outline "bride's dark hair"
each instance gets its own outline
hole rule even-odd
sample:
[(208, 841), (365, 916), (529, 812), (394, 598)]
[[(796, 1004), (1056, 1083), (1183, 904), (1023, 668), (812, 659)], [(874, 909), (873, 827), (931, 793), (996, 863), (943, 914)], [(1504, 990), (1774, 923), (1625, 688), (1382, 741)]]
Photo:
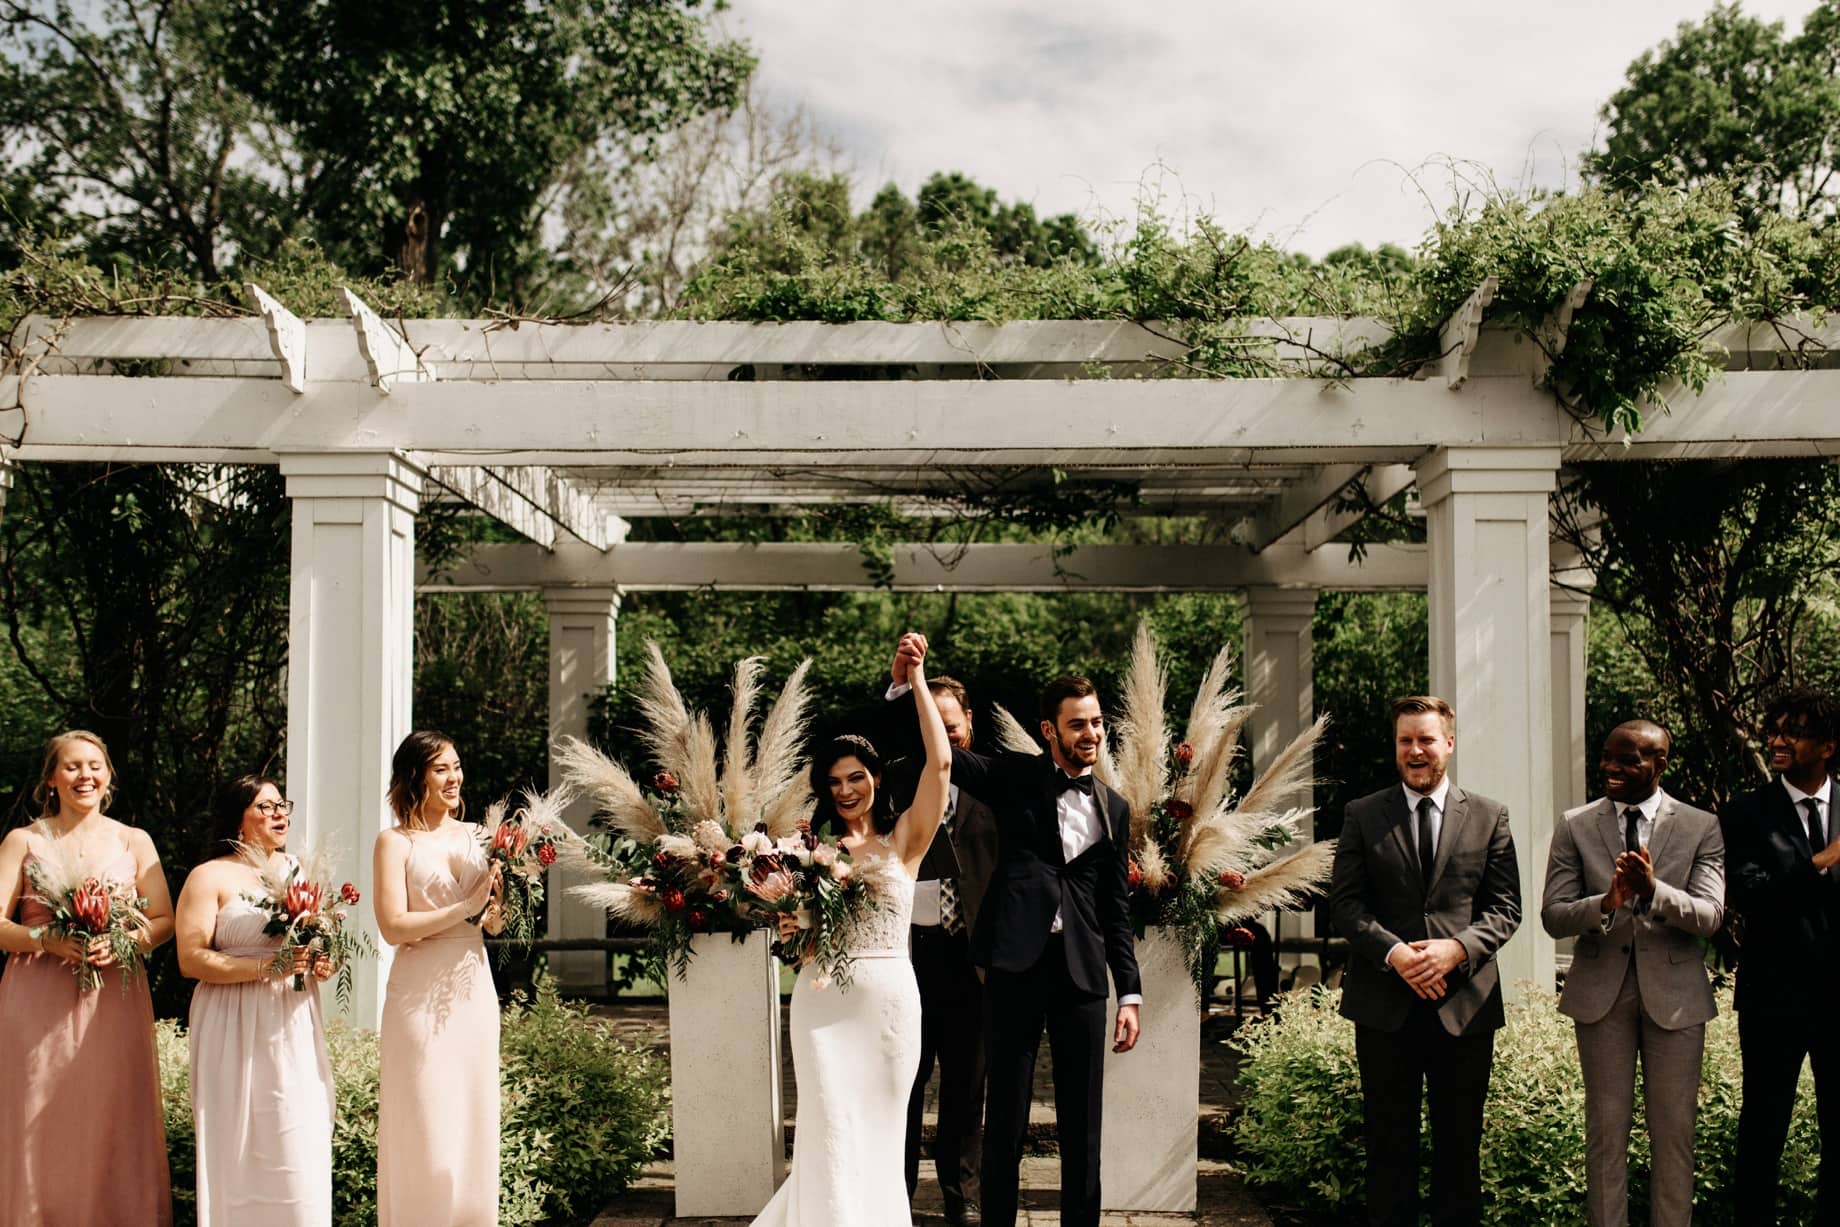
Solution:
[(880, 755), (867, 739), (857, 735), (847, 734), (830, 739), (813, 757), (809, 775), (810, 789), (816, 801), (816, 808), (812, 820), (812, 831), (822, 834), (832, 827), (840, 838), (845, 832), (845, 827), (834, 806), (829, 785), (829, 776), (836, 763), (847, 756), (859, 760), (875, 780), (875, 793), (870, 813), (873, 829), (877, 834), (886, 835), (893, 830), (897, 819), (888, 792), (882, 787), (883, 765)]

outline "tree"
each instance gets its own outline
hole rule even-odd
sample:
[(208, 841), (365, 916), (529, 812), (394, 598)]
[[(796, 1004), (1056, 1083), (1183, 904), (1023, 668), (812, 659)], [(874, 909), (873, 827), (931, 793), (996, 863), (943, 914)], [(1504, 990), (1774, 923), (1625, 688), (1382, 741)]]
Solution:
[(1737, 179), (1750, 201), (1797, 217), (1827, 217), (1835, 211), (1835, 145), (1840, 135), (1840, 6), (1825, 2), (1810, 14), (1800, 35), (1786, 38), (1781, 22), (1765, 22), (1743, 13), (1736, 3), (1716, 5), (1701, 23), (1681, 23), (1674, 38), (1637, 58), (1627, 70), (1627, 84), (1609, 99), (1601, 113), (1607, 129), (1603, 148), (1585, 156), (1585, 173), (1623, 189), (1653, 181), (1688, 186), (1727, 176)]
[(393, 265), (418, 285), (454, 276), (474, 299), (517, 300), (548, 261), (542, 224), (572, 172), (644, 157), (660, 135), (703, 112), (734, 106), (754, 63), (744, 44), (713, 38), (701, 0), (559, 0), (541, 5), (473, 0), (411, 5), (403, 0), (325, 0), (277, 5), (261, 0), (228, 0), (235, 51), (231, 77), (288, 124), (299, 147), (320, 166), (305, 201), (327, 245), (354, 269), (376, 272)]
[[(80, 9), (66, 0), (0, 0), (0, 211), (0, 233), (53, 228), (87, 241), (92, 257), (179, 269), (209, 284), (219, 278), (226, 260), (238, 252), (269, 251), (292, 230), (297, 186), (282, 140), (225, 77), (226, 34), (220, 0), (113, 0)], [(18, 237), (0, 240), (0, 256), (18, 249)]]

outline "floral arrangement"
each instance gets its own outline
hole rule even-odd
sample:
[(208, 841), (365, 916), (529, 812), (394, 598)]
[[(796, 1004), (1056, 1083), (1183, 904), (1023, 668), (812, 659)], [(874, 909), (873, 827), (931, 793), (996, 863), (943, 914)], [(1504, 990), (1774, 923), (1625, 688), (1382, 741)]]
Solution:
[[(49, 850), (41, 856), (36, 850), (26, 863), (26, 872), (33, 895), (52, 915), (47, 929), (56, 936), (74, 938), (85, 943), (100, 937), (106, 941), (115, 963), (121, 968), (123, 990), (142, 971), (143, 955), (138, 940), (149, 923), (144, 910), (148, 902), (132, 885), (83, 873), (57, 841), (48, 839)], [(88, 992), (101, 987), (101, 970), (85, 960), (72, 964), (80, 991)]]
[(567, 785), (547, 793), (525, 791), (523, 805), (512, 811), (507, 800), (499, 800), (488, 807), (478, 834), (490, 863), (500, 866), (503, 885), (504, 936), (528, 949), (536, 938), (536, 923), (545, 898), (547, 869), (558, 861), (561, 847), (577, 837), (561, 816), (574, 799), (574, 792)]
[[(1311, 766), (1314, 748), (1327, 721), (1321, 718), (1289, 744), (1241, 797), (1234, 797), (1231, 781), (1249, 708), (1229, 686), (1231, 651), (1221, 648), (1198, 688), (1182, 738), (1174, 738), (1166, 714), (1167, 678), (1152, 631), (1140, 623), (1123, 689), (1122, 707), (1094, 773), (1129, 803), (1132, 833), (1127, 872), (1134, 926), (1140, 935), (1147, 926), (1165, 926), (1176, 932), (1199, 997), (1205, 999), (1223, 932), (1230, 946), (1249, 946), (1252, 934), (1239, 923), (1269, 910), (1301, 904), (1329, 878), (1332, 868), (1334, 841), (1309, 842), (1311, 808), (1293, 804), (1314, 784)], [(998, 727), (1006, 747), (1040, 753), (1040, 747), (1007, 712), (998, 709)]]
[(857, 923), (881, 905), (872, 880), (886, 861), (875, 861), (859, 871), (846, 848), (819, 839), (806, 828), (799, 836), (771, 841), (763, 825), (743, 839), (741, 860), (733, 871), (755, 907), (774, 915), (793, 915), (800, 923), (796, 934), (774, 941), (773, 952), (786, 962), (817, 965), (811, 987), (821, 991), (833, 983), (846, 990), (851, 984), (850, 936)]
[[(278, 874), (265, 853), (245, 845), (239, 849), (243, 859), (257, 871), (260, 881), (259, 893), (245, 893), (244, 899), (267, 915), (264, 934), (282, 937), (271, 964), (276, 975), (290, 975), (299, 951), (306, 949), (310, 958), (330, 957), (336, 968), (335, 993), (341, 1006), (348, 1004), (353, 984), (353, 960), (375, 955), (375, 947), (362, 928), (348, 924), (351, 909), (360, 902), (360, 892), (348, 881), (333, 889), (332, 859), (319, 851), (289, 857)], [(305, 975), (291, 974), (292, 989), (304, 991)]]
[(647, 642), (648, 660), (638, 699), (642, 722), (637, 734), (658, 769), (645, 788), (619, 762), (577, 739), (564, 739), (556, 750), (568, 786), (593, 799), (598, 811), (587, 837), (561, 845), (565, 862), (598, 880), (570, 889), (617, 919), (651, 930), (656, 954), (681, 977), (687, 970), (692, 937), (709, 933), (744, 934), (768, 921), (766, 901), (748, 885), (759, 857), (771, 854), (797, 858), (792, 843), (804, 847), (801, 829), (813, 804), (804, 785), (806, 761), (801, 751), (807, 724), (809, 659), (799, 664), (755, 731), (762, 659), (750, 657), (736, 665), (731, 710), (720, 752), (712, 723), (704, 712), (690, 713), (655, 642)]

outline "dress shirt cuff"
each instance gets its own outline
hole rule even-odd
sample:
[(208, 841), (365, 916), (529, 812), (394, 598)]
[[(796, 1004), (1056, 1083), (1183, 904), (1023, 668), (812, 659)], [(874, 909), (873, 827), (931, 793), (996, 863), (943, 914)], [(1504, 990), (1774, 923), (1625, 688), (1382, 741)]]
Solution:
[(1382, 960), (1383, 968), (1388, 971), (1397, 974), (1391, 963), (1391, 955), (1399, 949), (1404, 947), (1408, 944), (1397, 940), (1387, 951)]
[(1121, 1007), (1129, 1005), (1141, 1005), (1143, 999), (1142, 994), (1138, 993), (1120, 995), (1118, 999), (1118, 1005)]
[(1599, 927), (1600, 932), (1608, 934), (1614, 925), (1619, 909), (1605, 912), (1602, 906), (1602, 896), (1598, 896), (1597, 907), (1600, 914)]
[(895, 683), (890, 685), (885, 694), (885, 701), (892, 701), (902, 697), (911, 691), (911, 683)]

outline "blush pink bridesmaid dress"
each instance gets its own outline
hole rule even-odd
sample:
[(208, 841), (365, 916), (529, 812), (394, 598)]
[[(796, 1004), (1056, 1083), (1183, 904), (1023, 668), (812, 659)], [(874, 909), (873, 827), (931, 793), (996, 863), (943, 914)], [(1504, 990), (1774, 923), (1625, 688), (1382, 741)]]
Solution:
[[(396, 948), (387, 984), (381, 1028), (378, 1201), (380, 1227), (493, 1227), (497, 1223), (499, 1155), (498, 1003), (479, 928), (462, 920), (443, 932)], [(436, 910), (469, 897), (490, 869), (472, 826), (450, 821), (429, 831), (401, 828), (411, 843), (405, 867), (410, 911)]]
[[(99, 988), (81, 992), (69, 964), (51, 955), (13, 954), (0, 978), (0, 1227), (167, 1227), (173, 1219), (150, 994), (144, 975), (123, 989), (121, 969), (104, 970)], [(32, 897), (22, 868), (15, 921), (31, 927), (49, 921), (49, 912)], [(125, 845), (104, 873), (113, 880), (135, 881), (135, 858)]]

